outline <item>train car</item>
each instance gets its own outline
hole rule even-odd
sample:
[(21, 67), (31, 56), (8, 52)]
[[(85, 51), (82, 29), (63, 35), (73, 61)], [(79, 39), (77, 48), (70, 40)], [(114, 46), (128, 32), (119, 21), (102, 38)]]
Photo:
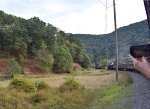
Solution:
[[(130, 63), (119, 63), (118, 66), (118, 70), (135, 70), (134, 65)], [(116, 64), (111, 64), (110, 65), (109, 64), (107, 68), (109, 69), (107, 70), (115, 70), (116, 68)]]

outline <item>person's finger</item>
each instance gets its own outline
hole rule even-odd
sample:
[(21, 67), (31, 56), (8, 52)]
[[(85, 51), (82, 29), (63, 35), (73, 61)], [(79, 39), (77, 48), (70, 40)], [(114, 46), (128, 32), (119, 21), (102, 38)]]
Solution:
[(136, 59), (131, 55), (130, 54), (128, 55), (130, 59), (134, 62), (138, 60)]
[(142, 60), (142, 62), (147, 63), (147, 61), (145, 57), (143, 55)]
[(150, 42), (146, 43), (149, 44), (150, 44)]
[(141, 62), (129, 54), (129, 57), (133, 62), (134, 67), (136, 67), (137, 63)]

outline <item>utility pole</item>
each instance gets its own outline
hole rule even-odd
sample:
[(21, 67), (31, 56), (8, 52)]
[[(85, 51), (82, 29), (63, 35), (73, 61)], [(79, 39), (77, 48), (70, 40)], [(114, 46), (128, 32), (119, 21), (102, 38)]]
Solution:
[(106, 37), (106, 62), (108, 66), (108, 41)]
[[(105, 7), (105, 34), (107, 34), (107, 10), (108, 12), (107, 0), (106, 0)], [(108, 41), (106, 36), (106, 62), (108, 66)]]
[(114, 12), (114, 23), (115, 31), (115, 35), (116, 49), (116, 81), (118, 81), (118, 55), (119, 57), (118, 52), (118, 41), (117, 28), (116, 15), (116, 9), (115, 4), (116, 6), (115, 1), (116, 0), (113, 0), (113, 4)]

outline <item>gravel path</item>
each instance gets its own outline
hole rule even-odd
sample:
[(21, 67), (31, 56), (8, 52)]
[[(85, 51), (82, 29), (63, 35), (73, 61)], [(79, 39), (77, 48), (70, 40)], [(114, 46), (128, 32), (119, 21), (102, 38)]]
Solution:
[(150, 109), (150, 80), (149, 80), (143, 76), (137, 73), (130, 72), (126, 72), (133, 78), (134, 82), (132, 85), (132, 86), (134, 90), (135, 95), (130, 98), (131, 100), (131, 109)]
[(107, 109), (150, 109), (150, 80), (149, 80), (143, 76), (137, 73), (131, 72), (124, 72), (128, 74), (133, 78), (134, 82), (125, 89), (125, 94), (126, 92), (125, 96), (123, 96), (120, 100), (114, 101), (111, 105), (106, 108)]

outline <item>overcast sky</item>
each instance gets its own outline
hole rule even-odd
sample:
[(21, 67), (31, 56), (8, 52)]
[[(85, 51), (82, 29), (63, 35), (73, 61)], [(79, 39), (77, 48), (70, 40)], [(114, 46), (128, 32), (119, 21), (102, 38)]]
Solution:
[[(114, 31), (113, 14), (112, 0), (107, 0), (108, 2), (107, 6), (111, 6), (108, 8), (107, 15), (107, 30), (105, 33), (105, 7), (100, 3), (101, 1), (104, 5), (106, 2), (106, 0), (0, 0), (0, 9), (9, 14), (11, 14), (28, 19), (35, 16), (40, 18), (42, 20), (47, 23), (49, 23), (66, 32), (73, 33), (95, 34), (102, 34), (109, 33), (113, 31)], [(133, 23), (141, 21), (146, 19), (146, 15), (143, 0), (116, 0), (117, 20), (117, 27), (125, 26), (130, 24)]]

